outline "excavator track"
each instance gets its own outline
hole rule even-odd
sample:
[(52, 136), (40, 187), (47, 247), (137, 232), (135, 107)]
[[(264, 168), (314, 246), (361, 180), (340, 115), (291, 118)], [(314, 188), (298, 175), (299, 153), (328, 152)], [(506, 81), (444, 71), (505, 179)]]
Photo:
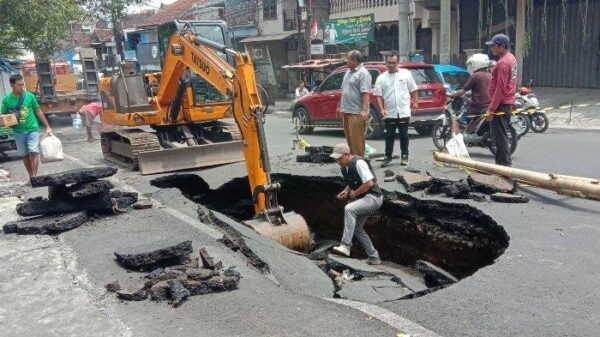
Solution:
[(139, 129), (131, 129), (127, 130), (122, 130), (114, 132), (101, 133), (101, 146), (104, 156), (107, 160), (128, 168), (132, 170), (139, 170), (139, 154), (143, 152), (161, 150), (161, 146), (157, 137), (154, 133), (147, 132)]
[(242, 138), (241, 133), (238, 126), (233, 118), (229, 118), (227, 119), (223, 119), (220, 121), (221, 127), (223, 127), (224, 131), (230, 133), (232, 136), (232, 140), (236, 141), (237, 140), (241, 140)]

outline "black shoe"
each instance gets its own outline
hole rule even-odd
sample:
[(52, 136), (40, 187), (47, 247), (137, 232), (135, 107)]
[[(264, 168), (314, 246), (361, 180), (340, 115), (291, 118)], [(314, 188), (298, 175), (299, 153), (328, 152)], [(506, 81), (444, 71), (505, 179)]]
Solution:
[(392, 160), (390, 157), (385, 157), (381, 165), (381, 169), (382, 168), (389, 166), (391, 164)]

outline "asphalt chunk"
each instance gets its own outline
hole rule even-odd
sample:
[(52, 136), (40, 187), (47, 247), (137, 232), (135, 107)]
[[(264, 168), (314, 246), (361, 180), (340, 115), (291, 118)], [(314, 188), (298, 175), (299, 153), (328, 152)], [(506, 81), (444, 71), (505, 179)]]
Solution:
[(33, 177), (31, 179), (31, 183), (32, 187), (55, 186), (63, 186), (71, 184), (76, 184), (94, 181), (114, 175), (118, 170), (114, 167), (105, 166), (101, 167), (96, 167), (75, 169), (58, 173)]
[(84, 211), (112, 211), (113, 203), (108, 193), (100, 193), (98, 194), (83, 198), (69, 200), (61, 199), (56, 200), (38, 199), (34, 199), (27, 202), (18, 204), (16, 208), (17, 213), (22, 216), (51, 215)]
[(525, 196), (518, 194), (496, 193), (495, 193), (490, 196), (491, 200), (498, 202), (507, 203), (527, 203), (529, 202), (529, 198)]
[(117, 293), (117, 297), (120, 299), (128, 301), (140, 301), (145, 300), (148, 296), (148, 292), (146, 289), (142, 288), (141, 289), (135, 290), (118, 290)]
[(41, 216), (20, 220), (6, 224), (2, 230), (6, 233), (14, 233), (22, 235), (41, 234), (56, 234), (73, 229), (80, 226), (90, 219), (85, 212), (76, 212), (78, 213), (62, 214), (51, 216)]
[(512, 180), (504, 177), (493, 175), (486, 175), (478, 173), (473, 173), (468, 177), (468, 181), (475, 191), (476, 191), (488, 194), (491, 194), (499, 192), (502, 193), (514, 193), (516, 189), (516, 183)]
[(432, 177), (427, 175), (405, 171), (401, 174), (397, 175), (397, 180), (405, 187), (408, 192), (413, 192), (423, 190), (429, 187), (432, 181)]
[(458, 279), (446, 271), (441, 268), (436, 266), (429, 262), (421, 260), (418, 260), (415, 265), (416, 269), (423, 275), (426, 285), (431, 288), (436, 286), (453, 284), (458, 282)]
[[(156, 242), (133, 249), (129, 252), (115, 252), (116, 259), (119, 264), (126, 268), (138, 270), (140, 269), (149, 270), (153, 269), (159, 266), (178, 264), (186, 260), (193, 251), (192, 242), (188, 240), (179, 243), (175, 245), (166, 245), (165, 242)], [(148, 250), (143, 250), (143, 247), (159, 247), (159, 248)]]
[(201, 248), (199, 251), (200, 257), (204, 268), (212, 270), (218, 270), (222, 268), (222, 262), (220, 261), (216, 261), (210, 256), (205, 248)]
[(91, 196), (100, 193), (105, 193), (115, 187), (110, 181), (104, 180), (97, 180), (97, 181), (75, 184), (69, 187), (65, 186), (48, 186), (48, 197), (50, 200), (63, 199), (76, 199)]

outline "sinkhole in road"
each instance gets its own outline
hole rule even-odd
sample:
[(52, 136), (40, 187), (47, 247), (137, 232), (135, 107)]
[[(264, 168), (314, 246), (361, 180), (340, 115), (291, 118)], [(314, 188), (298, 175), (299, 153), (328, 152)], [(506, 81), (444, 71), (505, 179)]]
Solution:
[[(493, 263), (509, 245), (509, 237), (504, 229), (489, 216), (471, 205), (419, 199), (403, 193), (384, 191), (385, 195), (384, 202), (379, 211), (368, 219), (365, 228), (383, 260), (406, 266), (412, 266), (419, 260), (427, 261), (446, 270), (459, 279), (472, 275), (479, 269)], [(272, 174), (272, 180), (281, 183), (281, 189), (278, 194), (279, 204), (283, 206), (285, 211), (295, 211), (305, 218), (316, 241), (333, 240), (340, 240), (343, 229), (343, 202), (336, 200), (335, 196), (343, 187), (343, 179), (336, 177), (303, 176), (284, 174)], [(179, 174), (160, 178), (163, 182), (158, 187), (178, 187), (186, 197), (209, 208), (238, 220), (247, 220), (254, 216), (249, 185), (247, 178), (236, 178), (215, 189), (211, 189), (203, 179), (194, 174)], [(359, 243), (355, 243), (352, 248), (352, 257), (366, 257)]]

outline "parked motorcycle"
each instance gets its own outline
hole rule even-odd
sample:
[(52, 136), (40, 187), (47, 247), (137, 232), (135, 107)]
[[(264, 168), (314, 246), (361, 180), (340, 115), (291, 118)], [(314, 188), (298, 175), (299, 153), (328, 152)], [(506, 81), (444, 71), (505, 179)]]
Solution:
[[(452, 137), (452, 127), (453, 123), (457, 123), (456, 119), (461, 114), (456, 112), (465, 111), (470, 101), (463, 97), (457, 97), (452, 99), (451, 103), (454, 113), (446, 110), (445, 113), (438, 116), (433, 125), (432, 134), (432, 139), (434, 144), (438, 150), (443, 150), (448, 142)], [(485, 120), (485, 116), (472, 117), (469, 123), (462, 131), (465, 144), (468, 147), (479, 147), (488, 148), (495, 156), (496, 150), (496, 145), (491, 141), (489, 123)], [(517, 131), (510, 125), (507, 131), (509, 139), (510, 152), (513, 153), (517, 149), (518, 139)]]
[(516, 101), (511, 117), (511, 124), (517, 133), (519, 139), (530, 131), (530, 121), (527, 115), (527, 112), (521, 111), (522, 103)]
[(519, 88), (519, 92), (516, 94), (515, 105), (519, 106), (518, 111), (529, 119), (529, 122), (531, 130), (536, 133), (542, 133), (546, 131), (549, 125), (549, 121), (544, 111), (541, 109), (539, 101), (530, 86), (524, 86)]

